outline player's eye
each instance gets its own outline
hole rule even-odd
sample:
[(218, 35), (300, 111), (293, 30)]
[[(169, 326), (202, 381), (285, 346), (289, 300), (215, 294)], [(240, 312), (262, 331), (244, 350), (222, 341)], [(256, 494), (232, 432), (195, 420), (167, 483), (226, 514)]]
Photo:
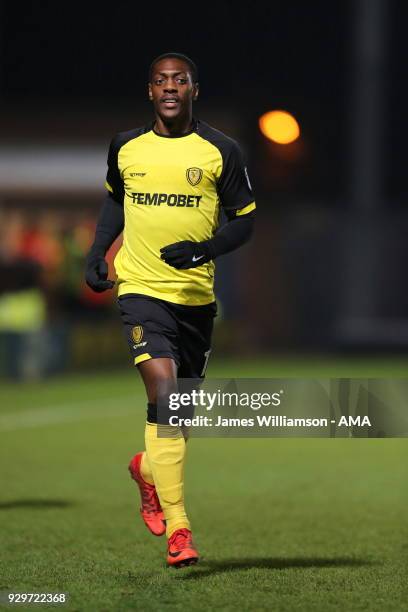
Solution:
[(185, 84), (187, 81), (187, 80), (183, 78), (179, 78), (178, 80), (181, 84)]

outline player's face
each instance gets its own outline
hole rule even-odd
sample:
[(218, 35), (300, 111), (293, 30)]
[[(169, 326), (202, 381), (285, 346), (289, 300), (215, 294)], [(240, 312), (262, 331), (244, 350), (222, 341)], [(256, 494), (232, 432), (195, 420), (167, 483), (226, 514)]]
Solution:
[(188, 64), (183, 61), (175, 58), (166, 58), (156, 63), (153, 71), (151, 83), (149, 83), (149, 98), (153, 103), (155, 111), (161, 118), (165, 120), (174, 119), (192, 112), (192, 101), (197, 99), (198, 93), (198, 84), (193, 84), (192, 77)]

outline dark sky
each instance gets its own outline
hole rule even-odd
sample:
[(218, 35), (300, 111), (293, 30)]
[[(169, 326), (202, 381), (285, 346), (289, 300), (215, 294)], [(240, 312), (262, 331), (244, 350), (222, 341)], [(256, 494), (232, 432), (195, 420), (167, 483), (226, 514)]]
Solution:
[[(346, 146), (353, 64), (352, 45), (353, 11), (356, 3), (350, 0), (254, 2), (240, 6), (234, 2), (200, 3), (81, 2), (16, 2), (6, 0), (2, 3), (0, 73), (3, 102), (11, 104), (22, 100), (45, 103), (93, 100), (100, 106), (145, 95), (148, 67), (152, 58), (165, 51), (179, 51), (191, 56), (199, 67), (202, 102), (240, 110), (248, 119), (257, 117), (261, 109), (283, 107), (295, 113), (314, 153), (311, 164), (320, 161), (322, 170), (311, 179), (312, 190), (324, 184), (323, 193), (332, 189), (334, 196), (345, 192)], [(401, 79), (406, 70), (401, 59), (405, 45), (405, 35), (400, 25), (407, 11), (395, 0), (390, 1), (389, 57), (387, 67), (387, 112), (392, 108), (389, 126), (406, 107), (405, 87), (401, 89)], [(400, 160), (387, 167), (388, 187), (399, 198)], [(387, 153), (401, 148), (401, 135), (396, 139), (394, 130), (386, 138)]]
[[(192, 56), (198, 65), (203, 83), (207, 88), (216, 88), (218, 95), (251, 97), (256, 92), (270, 94), (271, 90), (285, 91), (285, 95), (296, 97), (300, 92), (317, 89), (326, 96), (336, 99), (338, 75), (344, 71), (348, 16), (347, 2), (287, 2), (253, 3), (254, 9), (239, 7), (237, 3), (211, 3), (211, 15), (206, 15), (204, 3), (190, 3), (182, 10), (179, 3), (166, 3), (167, 8), (147, 9), (149, 3), (129, 2), (90, 3), (32, 2), (19, 3), (7, 1), (3, 10), (3, 84), (7, 95), (99, 96), (117, 97), (123, 89), (136, 91), (145, 80), (150, 59), (166, 50), (180, 51)], [(326, 87), (328, 79), (334, 87)]]

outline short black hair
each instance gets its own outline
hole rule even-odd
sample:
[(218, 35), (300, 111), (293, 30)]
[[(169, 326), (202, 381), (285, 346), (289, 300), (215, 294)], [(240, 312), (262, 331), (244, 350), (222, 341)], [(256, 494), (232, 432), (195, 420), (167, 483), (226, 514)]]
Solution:
[(192, 60), (187, 56), (181, 53), (173, 52), (169, 52), (160, 55), (153, 60), (150, 66), (149, 71), (149, 82), (153, 81), (152, 80), (153, 70), (156, 63), (164, 59), (169, 58), (174, 58), (182, 60), (187, 63), (190, 69), (192, 77), (193, 83), (198, 83), (198, 70), (196, 65), (193, 60)]

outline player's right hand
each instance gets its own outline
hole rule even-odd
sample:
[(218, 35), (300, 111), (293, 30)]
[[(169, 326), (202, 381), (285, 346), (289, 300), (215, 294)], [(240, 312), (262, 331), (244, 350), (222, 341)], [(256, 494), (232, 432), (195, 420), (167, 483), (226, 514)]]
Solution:
[(112, 289), (116, 285), (114, 281), (108, 279), (108, 265), (104, 258), (100, 256), (97, 258), (87, 259), (86, 266), (86, 272), (85, 277), (87, 285), (96, 292), (102, 292), (108, 289)]

